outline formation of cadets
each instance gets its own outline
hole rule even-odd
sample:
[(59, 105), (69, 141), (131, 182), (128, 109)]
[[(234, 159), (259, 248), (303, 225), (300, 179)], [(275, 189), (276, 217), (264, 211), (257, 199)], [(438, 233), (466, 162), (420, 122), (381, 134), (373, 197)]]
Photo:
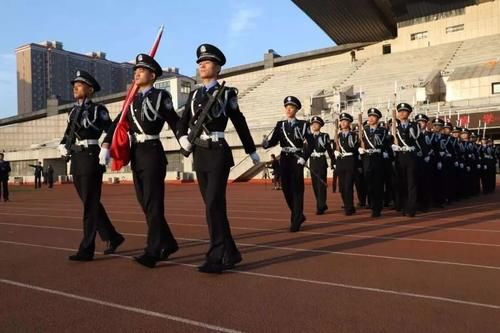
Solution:
[[(483, 193), (492, 193), (495, 189), (496, 156), (491, 139), (479, 138), (466, 128), (457, 127), (439, 118), (430, 120), (425, 114), (418, 114), (410, 121), (412, 107), (404, 102), (397, 105), (397, 124), (381, 122), (382, 114), (376, 107), (367, 110), (367, 121), (355, 130), (353, 115), (340, 113), (338, 126), (332, 135), (321, 131), (326, 122), (317, 115), (307, 120), (297, 118), (302, 106), (298, 98), (288, 95), (283, 101), (285, 120), (279, 122), (261, 144), (266, 149), (280, 144), (281, 154), (270, 163), (278, 179), (274, 189), (281, 189), (290, 211), (290, 232), (298, 232), (306, 219), (304, 212), (304, 168), (309, 168), (316, 202), (316, 214), (321, 215), (327, 211), (327, 169), (332, 167), (341, 196), (345, 215), (355, 215), (354, 192), (358, 200), (358, 207), (370, 208), (372, 217), (380, 217), (384, 207), (391, 207), (412, 218), (417, 212), (439, 207)], [(196, 51), (198, 68), (203, 84), (189, 94), (183, 113), (178, 115), (173, 108), (171, 95), (166, 91), (154, 88), (153, 84), (162, 74), (161, 66), (150, 56), (140, 53), (136, 58), (134, 79), (139, 89), (125, 118), (131, 141), (131, 165), (136, 196), (144, 215), (148, 230), (143, 254), (135, 258), (139, 264), (151, 268), (177, 251), (179, 246), (165, 219), (164, 190), (167, 161), (159, 134), (166, 122), (185, 153), (192, 154), (200, 192), (206, 208), (206, 219), (210, 241), (204, 263), (197, 268), (202, 273), (222, 273), (242, 261), (242, 257), (232, 237), (226, 207), (226, 187), (230, 169), (235, 163), (224, 134), (229, 120), (234, 125), (245, 151), (256, 165), (261, 162), (245, 118), (238, 106), (238, 89), (221, 85), (217, 79), (226, 59), (221, 50), (211, 44), (201, 44)], [(102, 176), (110, 159), (110, 148), (121, 113), (112, 121), (106, 108), (92, 101), (92, 95), (100, 89), (99, 83), (88, 72), (78, 71), (71, 82), (76, 103), (69, 113), (67, 128), (59, 147), (60, 154), (70, 160), (75, 188), (83, 204), (83, 238), (76, 254), (68, 258), (74, 261), (92, 261), (94, 256), (96, 234), (108, 244), (104, 254), (113, 254), (125, 240), (112, 224), (101, 202)], [(189, 135), (206, 114), (202, 133), (194, 139)], [(105, 138), (100, 146), (98, 140), (104, 132)]]
[[(353, 116), (346, 112), (339, 114), (338, 133), (332, 137), (320, 131), (325, 122), (319, 116), (313, 116), (309, 122), (310, 130), (306, 131), (305, 121), (296, 119), (288, 110), (291, 103), (300, 110), (300, 100), (290, 95), (284, 102), (287, 120), (278, 122), (270, 140), (263, 141), (263, 147), (268, 148), (279, 143), (282, 149), (278, 172), (286, 201), (292, 213), (290, 231), (298, 231), (305, 220), (303, 213), (303, 167), (308, 157), (313, 190), (317, 202), (316, 215), (323, 215), (328, 208), (326, 197), (326, 176), (328, 165), (327, 156), (334, 171), (334, 182), (337, 181), (345, 215), (353, 215), (358, 207), (370, 209), (374, 218), (381, 217), (383, 208), (393, 208), (405, 216), (413, 217), (419, 212), (426, 212), (433, 208), (443, 208), (447, 205), (482, 193), (489, 194), (495, 191), (497, 157), (492, 139), (483, 137), (479, 138), (476, 133), (453, 124), (438, 117), (431, 120), (424, 114), (417, 114), (410, 120), (413, 110), (410, 104), (401, 103), (396, 106), (397, 114), (396, 124), (392, 127), (392, 119), (387, 122), (381, 121), (382, 113), (376, 107), (366, 110), (367, 119), (360, 128), (353, 126)], [(354, 193), (357, 194), (358, 204), (354, 204)]]

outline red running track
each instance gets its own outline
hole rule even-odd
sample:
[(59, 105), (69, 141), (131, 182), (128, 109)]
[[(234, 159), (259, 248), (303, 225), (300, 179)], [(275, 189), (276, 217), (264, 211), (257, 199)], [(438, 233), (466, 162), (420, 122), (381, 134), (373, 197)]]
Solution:
[[(196, 184), (167, 185), (166, 216), (182, 248), (171, 259), (151, 271), (131, 261), (132, 256), (141, 253), (145, 243), (146, 225), (131, 185), (105, 185), (103, 191), (103, 202), (117, 229), (125, 235), (126, 241), (116, 256), (98, 255), (93, 262), (81, 263), (69, 262), (66, 258), (75, 251), (81, 238), (82, 208), (72, 184), (34, 191), (31, 187), (13, 187), (11, 202), (0, 204), (0, 332), (168, 332), (500, 332), (500, 194), (482, 196), (409, 219), (387, 209), (379, 220), (371, 218), (369, 210), (359, 210), (355, 216), (346, 217), (341, 214), (339, 194), (329, 194), (330, 213), (322, 216), (314, 216), (314, 199), (310, 187), (306, 188), (305, 205), (308, 219), (300, 233), (288, 233), (289, 214), (281, 193), (263, 185), (233, 184), (228, 187), (228, 205), (233, 234), (245, 260), (234, 270), (218, 276), (197, 273), (196, 266), (202, 262), (207, 246), (207, 229), (204, 218), (204, 208)], [(98, 240), (98, 249), (103, 250), (104, 244)]]

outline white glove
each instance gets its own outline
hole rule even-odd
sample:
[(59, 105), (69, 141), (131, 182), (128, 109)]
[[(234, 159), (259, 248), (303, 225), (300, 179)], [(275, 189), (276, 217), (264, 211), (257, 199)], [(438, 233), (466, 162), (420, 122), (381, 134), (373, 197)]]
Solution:
[(466, 168), (467, 173), (468, 172), (472, 171), (471, 170), (471, 169), (468, 165)]
[(452, 156), (449, 152), (448, 154), (447, 152), (446, 157), (451, 158)]
[(426, 156), (424, 159), (425, 162), (428, 163), (429, 163), (430, 159), (430, 156)]
[(484, 170), (487, 170), (487, 165), (484, 165)]
[(359, 154), (362, 155), (366, 153), (366, 150), (364, 148), (360, 147), (358, 149)]
[(334, 153), (335, 157), (338, 158), (342, 155), (341, 154), (339, 151), (335, 150)]
[(304, 158), (300, 157), (299, 157), (297, 161), (297, 164), (304, 166), (306, 162)]
[(189, 142), (188, 137), (189, 136), (185, 135), (179, 138), (179, 143), (180, 145), (185, 151), (190, 152), (192, 151), (192, 144)]
[(109, 150), (110, 149), (101, 147), (101, 149), (99, 155), (99, 164), (102, 165), (106, 166), (109, 162), (110, 159), (110, 155)]
[(481, 169), (481, 165), (479, 164), (476, 165), (477, 169)]
[(401, 151), (401, 147), (398, 145), (394, 144), (390, 147), (392, 147), (392, 149), (394, 152)]
[(439, 151), (439, 154), (441, 157), (445, 155), (445, 152), (441, 151), (440, 153)]
[(416, 150), (416, 148), (414, 147), (408, 147), (408, 149), (407, 147), (408, 151), (412, 152)]
[(442, 169), (442, 162), (438, 162), (437, 165), (437, 169), (440, 170)]
[(388, 159), (389, 158), (389, 154), (387, 152), (383, 152), (383, 157), (384, 159)]
[(251, 152), (250, 156), (254, 165), (258, 164), (260, 162), (260, 158), (256, 151), (252, 153)]
[(464, 168), (464, 164), (462, 163), (460, 163), (460, 168), (463, 169)]
[(60, 154), (60, 156), (67, 156), (68, 154), (68, 152), (65, 146), (66, 145), (61, 144), (58, 146), (58, 150)]
[(460, 166), (459, 165), (459, 164), (456, 160), (454, 163), (455, 168), (456, 167)]

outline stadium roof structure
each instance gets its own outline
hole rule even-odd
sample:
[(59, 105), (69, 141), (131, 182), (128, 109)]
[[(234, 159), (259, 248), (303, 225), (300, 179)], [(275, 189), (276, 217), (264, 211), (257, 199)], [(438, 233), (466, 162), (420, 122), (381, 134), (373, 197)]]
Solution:
[(397, 29), (398, 23), (463, 8), (492, 0), (374, 0), (291, 0), (313, 20), (335, 43), (340, 44), (366, 42), (377, 42), (397, 37)]

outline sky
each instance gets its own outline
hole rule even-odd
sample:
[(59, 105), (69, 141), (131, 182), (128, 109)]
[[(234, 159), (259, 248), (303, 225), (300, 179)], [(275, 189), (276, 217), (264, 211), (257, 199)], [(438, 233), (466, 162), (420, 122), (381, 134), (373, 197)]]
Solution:
[(196, 49), (200, 43), (210, 43), (219, 47), (228, 59), (226, 68), (262, 60), (268, 49), (274, 49), (280, 56), (334, 45), (333, 41), (290, 0), (217, 0), (213, 1), (185, 0), (116, 1), (106, 0), (65, 1), (59, 0), (42, 1), (27, 0), (2, 0), (2, 19), (0, 25), (0, 118), (17, 115), (17, 96), (15, 48), (28, 43), (55, 40), (62, 42), (65, 50), (83, 53), (94, 51), (104, 51), (107, 59), (119, 62), (133, 60), (136, 54), (148, 52), (161, 24), (166, 27), (156, 58), (162, 67), (179, 67), (182, 74), (194, 75), (196, 67)]

